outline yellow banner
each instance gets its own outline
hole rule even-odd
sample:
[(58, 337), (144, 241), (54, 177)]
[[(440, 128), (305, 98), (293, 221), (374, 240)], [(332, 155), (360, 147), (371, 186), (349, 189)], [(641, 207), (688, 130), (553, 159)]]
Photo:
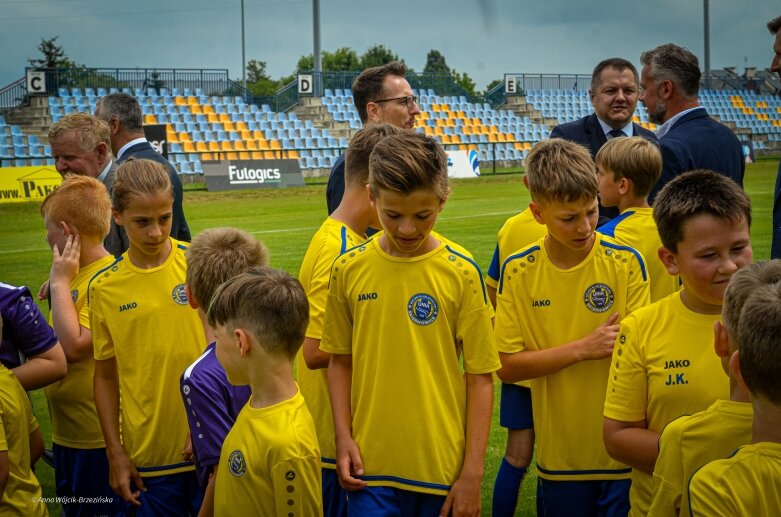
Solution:
[(62, 178), (53, 166), (35, 166), (27, 167), (0, 168), (0, 203), (36, 201), (42, 201), (48, 193), (57, 188), (62, 183)]

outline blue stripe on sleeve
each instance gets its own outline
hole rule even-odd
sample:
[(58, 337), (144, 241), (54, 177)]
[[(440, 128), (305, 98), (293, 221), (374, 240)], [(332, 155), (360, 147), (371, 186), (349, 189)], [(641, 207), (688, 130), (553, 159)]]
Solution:
[(501, 275), (500, 279), (498, 292), (501, 294), (502, 293), (504, 277), (504, 272), (507, 264), (511, 261), (517, 259), (522, 258), (540, 249), (540, 246), (533, 246), (520, 253), (513, 255), (509, 256), (504, 262), (501, 269)]
[(479, 267), (474, 260), (456, 251), (448, 245), (445, 246), (450, 252), (459, 257), (469, 262), (476, 270), (480, 279), (480, 282), (484, 299), (484, 303), (488, 303), (485, 285), (482, 278), (482, 273)]
[(638, 251), (631, 247), (613, 244), (605, 241), (600, 240), (600, 244), (608, 248), (619, 250), (628, 251), (634, 254), (638, 261), (640, 265), (643, 278), (644, 281), (647, 281), (647, 275), (646, 268), (643, 257)]

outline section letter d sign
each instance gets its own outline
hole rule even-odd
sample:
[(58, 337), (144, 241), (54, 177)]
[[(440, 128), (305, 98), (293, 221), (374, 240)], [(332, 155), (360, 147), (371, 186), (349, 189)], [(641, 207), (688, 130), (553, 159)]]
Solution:
[(298, 94), (314, 94), (313, 81), (313, 75), (298, 75)]

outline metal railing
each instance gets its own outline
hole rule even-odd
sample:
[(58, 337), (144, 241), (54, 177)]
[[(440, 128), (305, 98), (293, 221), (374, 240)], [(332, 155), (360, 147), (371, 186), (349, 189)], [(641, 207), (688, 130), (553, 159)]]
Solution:
[(1, 89), (0, 91), (0, 113), (5, 113), (13, 110), (25, 104), (27, 97), (27, 91), (26, 78), (23, 77)]
[(548, 90), (585, 90), (589, 88), (591, 79), (591, 75), (577, 74), (537, 74), (515, 73), (508, 73), (504, 75), (506, 84), (508, 77), (514, 79), (516, 83), (516, 91), (519, 93), (524, 93), (529, 90), (537, 90), (541, 89)]

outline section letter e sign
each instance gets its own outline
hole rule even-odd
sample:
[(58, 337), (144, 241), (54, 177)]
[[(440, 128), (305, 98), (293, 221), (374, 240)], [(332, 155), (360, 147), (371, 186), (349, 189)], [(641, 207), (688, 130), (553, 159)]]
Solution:
[(27, 70), (27, 88), (28, 94), (39, 94), (46, 93), (46, 89), (45, 72), (41, 71), (33, 71)]

